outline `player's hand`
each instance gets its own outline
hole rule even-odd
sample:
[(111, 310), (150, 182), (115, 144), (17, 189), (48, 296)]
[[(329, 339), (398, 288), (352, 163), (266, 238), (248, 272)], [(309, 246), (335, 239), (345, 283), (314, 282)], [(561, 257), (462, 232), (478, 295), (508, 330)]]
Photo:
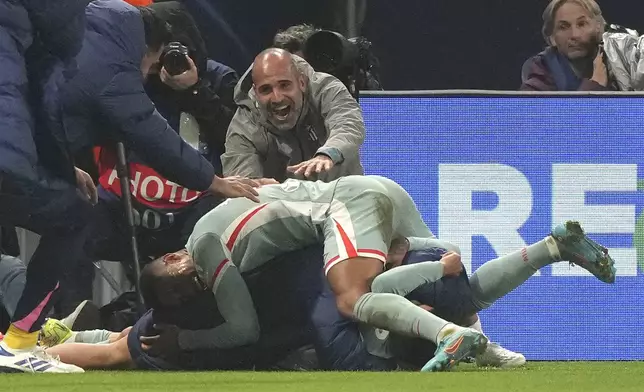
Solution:
[(317, 174), (328, 171), (333, 168), (334, 164), (330, 157), (323, 155), (318, 155), (311, 159), (292, 166), (287, 167), (287, 171), (288, 171), (297, 175), (302, 175), (307, 178), (315, 173)]
[(199, 81), (198, 72), (195, 64), (192, 59), (188, 56), (186, 56), (188, 62), (190, 66), (188, 70), (178, 75), (173, 76), (168, 73), (165, 68), (162, 68), (159, 74), (160, 80), (165, 84), (177, 91), (185, 90), (195, 85)]
[(605, 87), (608, 85), (608, 73), (607, 68), (604, 62), (603, 54), (604, 54), (602, 47), (600, 46), (597, 54), (593, 62), (593, 74), (591, 79), (597, 83)]
[(452, 276), (456, 276), (460, 275), (463, 270), (463, 266), (461, 260), (460, 254), (453, 252), (447, 252), (441, 257), (440, 263), (443, 264), (443, 277)]
[(92, 179), (90, 175), (86, 172), (76, 167), (75, 168), (75, 174), (77, 186), (81, 192), (92, 204), (96, 204), (98, 201), (98, 197), (97, 188)]
[(385, 267), (388, 270), (392, 268), (400, 266), (408, 251), (410, 246), (408, 239), (405, 237), (400, 237), (393, 240), (390, 247), (387, 255)]
[(141, 348), (152, 356), (170, 358), (177, 355), (180, 351), (178, 340), (180, 330), (176, 325), (164, 324), (155, 324), (154, 328), (159, 334), (152, 336), (140, 336)]
[(213, 193), (229, 198), (244, 197), (256, 202), (259, 202), (258, 195), (256, 188), (262, 186), (259, 182), (254, 180), (242, 177), (236, 176), (222, 178), (215, 176), (209, 190)]

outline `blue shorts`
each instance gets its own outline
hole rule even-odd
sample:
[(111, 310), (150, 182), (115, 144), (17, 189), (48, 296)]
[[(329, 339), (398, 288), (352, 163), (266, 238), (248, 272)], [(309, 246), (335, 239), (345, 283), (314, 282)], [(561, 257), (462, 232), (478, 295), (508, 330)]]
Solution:
[[(462, 324), (466, 322), (470, 316), (478, 312), (478, 308), (473, 304), (471, 289), (467, 273), (464, 269), (460, 276), (444, 278), (436, 282), (424, 285), (411, 292), (407, 297), (410, 300), (434, 307), (433, 313), (446, 320), (458, 324)], [(409, 252), (403, 261), (404, 264), (412, 264), (424, 261), (435, 261), (439, 260), (446, 250), (438, 248), (434, 248), (425, 250)]]
[(128, 336), (128, 349), (136, 369), (141, 370), (171, 371), (188, 370), (196, 371), (205, 370), (252, 370), (255, 347), (244, 347), (222, 350), (217, 349), (182, 352), (170, 359), (164, 359), (150, 355), (141, 348), (140, 337), (154, 335), (154, 328), (155, 320), (154, 311), (150, 310), (134, 325)]
[(132, 328), (127, 338), (128, 349), (132, 360), (136, 369), (143, 370), (179, 370), (178, 366), (175, 365), (160, 358), (152, 356), (147, 353), (141, 348), (140, 337), (149, 335), (153, 328), (154, 322), (152, 316), (152, 310), (150, 310), (139, 319)]

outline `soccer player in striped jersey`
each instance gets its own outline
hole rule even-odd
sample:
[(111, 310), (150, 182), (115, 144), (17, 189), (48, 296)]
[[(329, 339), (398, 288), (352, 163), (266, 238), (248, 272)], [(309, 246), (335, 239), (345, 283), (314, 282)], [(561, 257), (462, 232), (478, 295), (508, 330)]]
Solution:
[[(435, 238), (423, 221), (412, 199), (402, 187), (388, 179), (376, 176), (348, 176), (329, 183), (289, 180), (282, 184), (265, 186), (259, 189), (259, 204), (243, 199), (230, 199), (212, 210), (197, 223), (185, 250), (166, 255), (153, 263), (166, 267), (168, 277), (188, 275), (193, 271), (202, 285), (213, 291), (219, 311), (226, 322), (209, 330), (182, 330), (178, 335), (178, 346), (184, 350), (235, 347), (254, 343), (259, 337), (259, 325), (252, 298), (242, 278), (243, 274), (260, 267), (277, 256), (315, 244), (324, 245), (324, 271), (335, 295), (337, 308), (342, 315), (377, 328), (434, 342), (439, 346), (436, 355), (422, 370), (431, 371), (448, 369), (467, 357), (473, 357), (484, 352), (487, 346), (487, 338), (480, 332), (470, 328), (462, 328), (418, 307), (401, 295), (390, 292), (373, 292), (372, 283), (385, 269), (392, 242), (400, 238), (421, 241)], [(601, 279), (614, 280), (614, 265), (603, 248), (591, 242), (587, 257), (578, 262)], [(443, 263), (425, 263), (423, 275), (443, 276)], [(160, 335), (145, 341), (149, 346), (164, 338)], [(589, 241), (582, 233), (577, 238)]]

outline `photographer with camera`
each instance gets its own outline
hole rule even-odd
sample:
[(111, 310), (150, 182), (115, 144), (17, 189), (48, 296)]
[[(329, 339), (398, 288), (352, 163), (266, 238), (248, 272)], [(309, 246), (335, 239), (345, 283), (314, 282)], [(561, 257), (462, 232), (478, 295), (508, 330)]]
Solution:
[(273, 178), (281, 182), (290, 177), (327, 181), (351, 174), (363, 174), (359, 153), (365, 134), (365, 128), (360, 107), (340, 80), (329, 74), (317, 72), (303, 59), (282, 49), (272, 48), (261, 52), (239, 82), (235, 90), (235, 100), (239, 107), (229, 127), (226, 142), (226, 152), (221, 156), (225, 175), (240, 175), (255, 178)]
[(273, 40), (273, 47), (284, 49), (305, 59), (316, 71), (328, 73), (336, 77), (345, 84), (353, 96), (357, 98), (360, 90), (383, 90), (379, 75), (379, 61), (372, 50), (372, 44), (365, 37), (356, 37), (348, 39), (334, 31), (324, 30), (308, 24), (301, 24), (292, 26), (276, 34)]
[[(173, 128), (190, 140), (198, 138), (201, 153), (213, 164), (218, 175), (222, 173), (220, 155), (224, 152), (226, 132), (237, 107), (233, 99), (234, 88), (240, 78), (232, 68), (208, 58), (206, 45), (194, 19), (181, 3), (174, 1), (153, 4), (149, 7), (171, 26), (173, 41), (166, 48), (158, 67), (153, 67), (145, 85), (146, 91), (160, 112)], [(190, 132), (191, 126), (196, 124), (197, 131)], [(186, 128), (186, 133), (181, 129), (180, 124)]]

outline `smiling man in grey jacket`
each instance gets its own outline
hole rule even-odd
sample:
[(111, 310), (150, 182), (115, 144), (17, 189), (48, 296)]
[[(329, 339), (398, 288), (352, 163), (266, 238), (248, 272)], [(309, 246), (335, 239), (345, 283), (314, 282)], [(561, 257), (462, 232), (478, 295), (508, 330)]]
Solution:
[(315, 180), (330, 181), (346, 175), (364, 174), (360, 161), (359, 150), (364, 140), (365, 128), (360, 107), (342, 83), (331, 75), (314, 71), (312, 67), (301, 58), (281, 49), (271, 48), (260, 53), (235, 89), (235, 100), (239, 107), (229, 127), (226, 140), (226, 151), (222, 156), (224, 175), (239, 175), (255, 178), (274, 178), (280, 182), (290, 177)]

